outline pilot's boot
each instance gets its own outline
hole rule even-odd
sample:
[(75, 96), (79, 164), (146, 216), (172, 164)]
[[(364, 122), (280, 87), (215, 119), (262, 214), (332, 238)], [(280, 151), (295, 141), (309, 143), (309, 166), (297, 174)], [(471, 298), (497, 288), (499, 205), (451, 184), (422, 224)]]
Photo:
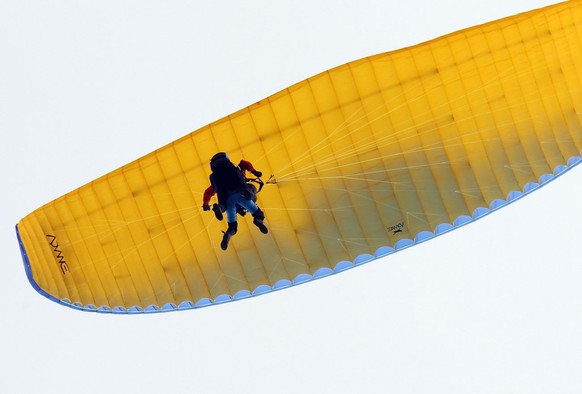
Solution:
[(222, 250), (226, 250), (228, 248), (228, 244), (231, 237), (237, 232), (238, 224), (237, 222), (229, 222), (227, 231), (223, 232), (224, 233), (221, 245)]
[(263, 234), (267, 234), (268, 230), (266, 226), (263, 222), (265, 218), (263, 211), (260, 208), (252, 215), (254, 219), (253, 222), (260, 230)]
[(223, 220), (223, 214), (219, 204), (215, 203), (214, 202), (212, 209), (213, 213), (214, 211), (215, 216), (219, 221)]

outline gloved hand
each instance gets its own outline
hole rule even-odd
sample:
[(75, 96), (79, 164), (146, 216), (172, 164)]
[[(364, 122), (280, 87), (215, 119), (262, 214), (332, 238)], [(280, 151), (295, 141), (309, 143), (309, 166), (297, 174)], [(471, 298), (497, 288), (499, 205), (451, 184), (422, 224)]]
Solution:
[(202, 207), (204, 211), (208, 211), (210, 210), (210, 206), (208, 205), (203, 205)]
[(236, 205), (236, 210), (238, 215), (243, 216), (245, 216), (247, 212), (246, 210), (238, 205)]
[(262, 176), (262, 172), (258, 171), (257, 172), (256, 170), (252, 172), (253, 175), (259, 178)]

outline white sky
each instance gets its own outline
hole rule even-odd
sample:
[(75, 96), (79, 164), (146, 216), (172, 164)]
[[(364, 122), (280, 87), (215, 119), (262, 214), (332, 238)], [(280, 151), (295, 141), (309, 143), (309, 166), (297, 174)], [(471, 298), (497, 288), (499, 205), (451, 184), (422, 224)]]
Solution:
[(582, 166), (575, 169), (530, 196), (464, 228), (348, 272), (264, 296), (200, 310), (141, 316), (116, 316), (79, 312), (58, 305), (37, 294), (27, 281), (14, 232), (15, 222), (36, 208), (85, 183), (221, 117), (317, 73), (358, 58), (410, 45), (459, 29), (552, 3), (539, 0), (472, 0), (244, 1), (77, 1), (3, 0), (0, 4), (0, 139), (3, 180), (0, 281), (0, 391), (39, 393), (432, 393), (582, 393), (582, 226), (579, 197), (582, 192)]

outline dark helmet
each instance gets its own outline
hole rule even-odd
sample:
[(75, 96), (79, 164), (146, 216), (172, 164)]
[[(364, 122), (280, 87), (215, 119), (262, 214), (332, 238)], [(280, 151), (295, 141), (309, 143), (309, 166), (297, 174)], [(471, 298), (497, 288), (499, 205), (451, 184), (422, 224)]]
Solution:
[(211, 158), (210, 163), (211, 168), (213, 164), (217, 161), (223, 159), (229, 160), (230, 161), (226, 153), (224, 152), (218, 152)]

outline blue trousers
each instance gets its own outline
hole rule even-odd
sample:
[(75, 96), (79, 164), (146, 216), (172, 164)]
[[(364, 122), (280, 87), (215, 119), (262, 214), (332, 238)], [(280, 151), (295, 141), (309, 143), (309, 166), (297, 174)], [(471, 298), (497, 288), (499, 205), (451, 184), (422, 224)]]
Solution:
[(226, 214), (228, 223), (236, 222), (237, 220), (236, 214), (237, 216), (236, 208), (237, 204), (246, 209), (249, 213), (254, 214), (258, 210), (258, 206), (251, 200), (246, 199), (240, 195), (240, 192), (234, 191), (229, 194), (226, 203)]

